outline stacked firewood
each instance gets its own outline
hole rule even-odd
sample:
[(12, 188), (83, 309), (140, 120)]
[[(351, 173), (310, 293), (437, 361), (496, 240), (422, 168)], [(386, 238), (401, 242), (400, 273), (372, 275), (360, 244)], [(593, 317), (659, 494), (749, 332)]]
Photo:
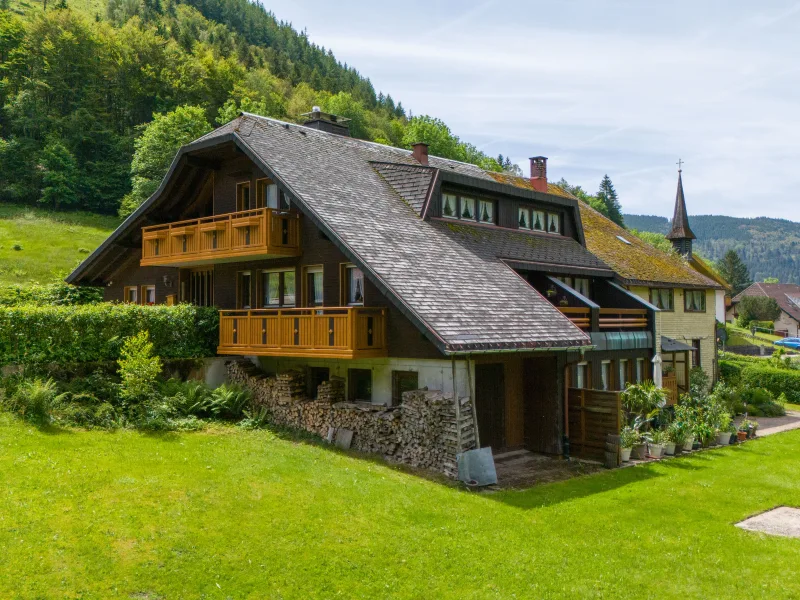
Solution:
[(344, 402), (344, 381), (338, 377), (319, 385), (317, 401), (305, 398), (304, 376), (301, 372), (293, 371), (273, 377), (264, 377), (256, 367), (243, 361), (228, 362), (228, 373), (231, 380), (251, 389), (256, 403), (267, 407), (274, 424), (298, 428), (323, 437), (327, 436), (329, 428), (352, 430), (353, 434), (351, 448), (364, 452), (380, 454), (389, 460), (416, 467), (433, 469), (453, 477), (457, 476), (456, 454), (476, 447), (474, 414), (469, 398), (460, 398), (458, 412), (452, 398), (445, 397), (440, 391), (417, 390), (404, 393), (401, 405), (397, 407)]

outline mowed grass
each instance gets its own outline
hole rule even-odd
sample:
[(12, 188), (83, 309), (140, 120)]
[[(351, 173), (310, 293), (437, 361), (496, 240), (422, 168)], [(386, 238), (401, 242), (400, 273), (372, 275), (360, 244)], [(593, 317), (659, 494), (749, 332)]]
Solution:
[(115, 217), (80, 212), (70, 213), (55, 213), (36, 208), (9, 204), (0, 204), (0, 285), (7, 284), (28, 285), (32, 283), (50, 283), (64, 277), (106, 239), (121, 220)]
[(133, 432), (41, 431), (0, 414), (0, 598), (727, 598), (800, 598), (800, 541), (737, 530), (732, 523), (780, 504), (800, 506), (800, 432), (789, 432), (743, 445), (641, 467), (620, 469), (522, 491), (471, 493), (323, 447), (281, 439), (266, 431), (244, 432), (231, 428), (185, 434), (149, 435)]

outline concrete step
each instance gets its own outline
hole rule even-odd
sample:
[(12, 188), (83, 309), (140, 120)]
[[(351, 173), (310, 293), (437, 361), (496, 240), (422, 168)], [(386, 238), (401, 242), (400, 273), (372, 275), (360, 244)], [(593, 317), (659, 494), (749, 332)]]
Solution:
[(528, 456), (533, 454), (529, 450), (525, 449), (520, 449), (516, 450), (506, 451), (502, 451), (499, 453), (493, 453), (493, 456), (495, 463), (502, 462)]

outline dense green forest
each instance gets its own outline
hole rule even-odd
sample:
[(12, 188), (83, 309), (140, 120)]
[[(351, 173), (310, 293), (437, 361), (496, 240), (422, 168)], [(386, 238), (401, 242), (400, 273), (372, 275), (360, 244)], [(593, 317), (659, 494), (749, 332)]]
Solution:
[[(478, 164), (499, 171), (500, 164), (453, 134), (442, 121), (426, 116), (412, 116), (388, 94), (376, 93), (370, 81), (353, 68), (336, 60), (331, 50), (320, 47), (257, 4), (242, 0), (23, 0), (0, 0), (0, 201), (44, 205), (59, 209), (79, 209), (116, 214), (122, 198), (130, 194), (137, 172), (131, 169), (136, 142), (156, 116), (169, 114), (180, 108), (186, 116), (200, 111), (202, 125), (210, 127), (236, 115), (239, 109), (288, 120), (297, 120), (314, 105), (351, 119), (351, 133), (357, 137), (408, 148), (413, 141), (428, 141), (431, 153)], [(197, 122), (187, 131), (197, 132)]]
[[(720, 259), (730, 249), (736, 250), (749, 269), (750, 275), (754, 281), (762, 281), (767, 278), (776, 278), (782, 283), (800, 283), (800, 223), (786, 220), (762, 217), (756, 218), (741, 218), (713, 215), (690, 216), (690, 225), (697, 237), (695, 244), (703, 256), (715, 261)], [(657, 216), (624, 214), (625, 224), (633, 229), (667, 234), (670, 224), (669, 219)]]

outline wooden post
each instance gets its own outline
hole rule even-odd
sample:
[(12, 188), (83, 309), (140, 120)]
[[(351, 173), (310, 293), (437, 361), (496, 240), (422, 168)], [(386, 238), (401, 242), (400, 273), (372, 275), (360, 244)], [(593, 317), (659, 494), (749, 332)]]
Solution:
[(466, 366), (468, 384), (469, 396), (472, 407), (473, 422), (476, 444), (476, 448), (480, 448), (480, 444), (477, 419), (475, 398), (472, 383), (472, 378), (470, 364), (470, 358), (468, 354), (465, 360)]
[(453, 397), (455, 409), (456, 431), (457, 448), (456, 453), (458, 454), (463, 450), (461, 438), (460, 402), (458, 397), (457, 388), (457, 384), (456, 365), (455, 356), (451, 356), (451, 362), (453, 385)]

